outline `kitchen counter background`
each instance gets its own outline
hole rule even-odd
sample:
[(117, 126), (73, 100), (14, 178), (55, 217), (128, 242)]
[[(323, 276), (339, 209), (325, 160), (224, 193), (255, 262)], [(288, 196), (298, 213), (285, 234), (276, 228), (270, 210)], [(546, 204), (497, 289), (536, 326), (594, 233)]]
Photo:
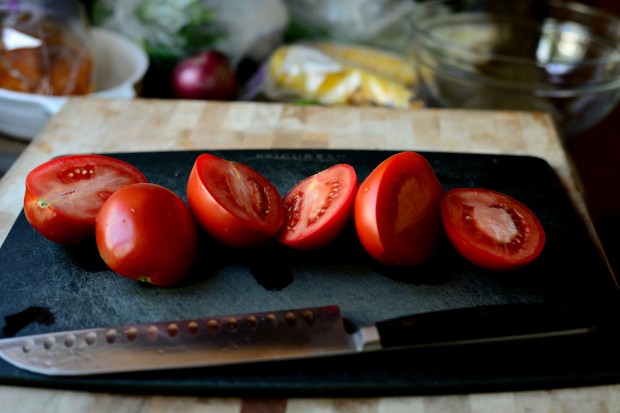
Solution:
[(620, 269), (620, 238), (618, 234), (620, 230), (620, 137), (618, 133), (620, 126), (620, 106), (618, 106), (602, 123), (567, 142), (567, 148), (573, 159), (574, 165), (582, 181), (587, 204), (611, 263), (617, 274)]

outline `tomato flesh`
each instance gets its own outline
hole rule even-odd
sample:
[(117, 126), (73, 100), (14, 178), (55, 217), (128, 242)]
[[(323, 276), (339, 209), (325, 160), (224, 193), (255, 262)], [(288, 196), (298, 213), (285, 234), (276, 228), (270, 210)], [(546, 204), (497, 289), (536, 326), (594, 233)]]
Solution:
[(123, 276), (161, 286), (174, 286), (184, 279), (192, 264), (197, 249), (198, 237), (196, 225), (190, 210), (181, 198), (172, 191), (159, 185), (147, 183), (139, 183), (123, 187), (110, 196), (98, 213), (96, 228), (96, 242), (101, 257), (113, 271)]
[(493, 270), (514, 270), (529, 264), (542, 252), (545, 242), (545, 233), (540, 221), (528, 207), (508, 195), (496, 191), (474, 188), (458, 188), (447, 191), (441, 203), (442, 221), (448, 238), (456, 249), (464, 258), (481, 267)]
[(438, 246), (442, 234), (439, 204), (443, 191), (432, 167), (424, 157), (414, 152), (402, 152), (388, 158), (373, 170), (360, 186), (355, 199), (354, 214), (355, 226), (361, 243), (370, 255), (383, 264), (404, 266), (421, 264), (430, 258)]
[(24, 210), (26, 218), (35, 229), (52, 241), (64, 244), (74, 244), (94, 236), (96, 215), (106, 199), (124, 185), (141, 182), (146, 182), (146, 178), (138, 169), (123, 161), (102, 155), (70, 155), (51, 160), (33, 169), (26, 178), (26, 189), (24, 199)]
[(294, 186), (284, 197), (283, 202), (285, 214), (284, 223), (277, 236), (278, 241), (285, 245), (295, 249), (306, 250), (316, 249), (324, 246), (334, 240), (342, 231), (352, 216), (354, 201), (358, 185), (356, 172), (352, 166), (344, 164), (337, 164), (303, 180)]
[(243, 248), (257, 246), (274, 237), (281, 225), (284, 217), (282, 200), (275, 186), (259, 173), (245, 164), (228, 161), (211, 154), (202, 154), (196, 160), (189, 177), (187, 185), (187, 197), (189, 205), (200, 226), (215, 239), (228, 247)]

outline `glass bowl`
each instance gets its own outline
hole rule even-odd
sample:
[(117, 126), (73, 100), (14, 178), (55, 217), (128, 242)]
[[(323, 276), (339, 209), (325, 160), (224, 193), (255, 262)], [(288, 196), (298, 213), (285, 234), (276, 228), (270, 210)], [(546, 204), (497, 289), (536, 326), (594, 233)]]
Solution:
[(410, 31), (408, 49), (417, 73), (419, 93), (429, 106), (455, 108), (542, 111), (551, 114), (564, 138), (573, 136), (596, 124), (613, 109), (620, 97), (620, 19), (591, 7), (576, 3), (548, 0), (499, 1), (495, 0), (435, 0), (416, 4), (408, 24)]

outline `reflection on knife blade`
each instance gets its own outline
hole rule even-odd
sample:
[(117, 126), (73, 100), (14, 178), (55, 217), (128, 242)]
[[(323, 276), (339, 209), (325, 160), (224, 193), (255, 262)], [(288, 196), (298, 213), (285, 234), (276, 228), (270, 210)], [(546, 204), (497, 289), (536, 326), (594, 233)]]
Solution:
[(338, 307), (332, 306), (226, 316), (60, 332), (0, 340), (0, 357), (17, 367), (43, 375), (83, 375), (210, 366), (230, 364), (330, 356), (393, 348), (429, 346), (470, 343), (587, 333), (594, 330), (596, 324), (586, 317), (562, 307), (555, 307), (543, 304), (517, 304), (451, 310), (413, 315), (385, 321), (349, 331)]

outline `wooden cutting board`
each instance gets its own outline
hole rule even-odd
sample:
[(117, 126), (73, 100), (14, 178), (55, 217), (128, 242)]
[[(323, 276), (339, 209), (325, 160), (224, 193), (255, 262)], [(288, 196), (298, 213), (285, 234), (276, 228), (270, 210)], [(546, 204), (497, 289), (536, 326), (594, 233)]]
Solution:
[[(0, 253), (4, 279), (3, 316), (14, 316), (27, 309), (51, 310), (52, 322), (46, 325), (45, 315), (15, 332), (6, 320), (4, 334), (22, 334), (112, 324), (190, 317), (194, 314), (249, 312), (253, 308), (237, 308), (240, 303), (256, 303), (255, 311), (298, 306), (324, 305), (325, 292), (342, 289), (333, 297), (354, 322), (367, 323), (409, 312), (419, 312), (473, 305), (554, 300), (557, 295), (575, 304), (577, 284), (590, 271), (597, 287), (588, 289), (582, 305), (594, 303), (607, 269), (572, 202), (579, 200), (556, 140), (540, 138), (553, 130), (545, 116), (533, 114), (451, 111), (402, 112), (386, 110), (329, 109), (280, 105), (194, 103), (173, 101), (100, 102), (76, 99), (32, 144), (1, 185), (14, 185), (14, 191), (4, 193), (3, 202), (13, 202), (3, 213), (19, 213), (24, 173), (36, 164), (60, 154), (82, 152), (125, 152), (119, 155), (140, 167), (153, 180), (183, 194), (183, 183), (198, 152), (228, 149), (221, 153), (256, 167), (274, 181), (283, 193), (290, 185), (279, 171), (287, 169), (290, 179), (299, 179), (330, 162), (349, 162), (357, 166), (361, 179), (392, 150), (416, 150), (428, 154), (444, 186), (484, 186), (508, 192), (534, 206), (551, 232), (547, 258), (519, 277), (497, 279), (453, 259), (448, 246), (443, 249), (439, 260), (424, 270), (426, 275), (412, 284), (380, 275), (367, 261), (352, 259), (363, 254), (350, 239), (340, 245), (346, 259), (340, 262), (338, 254), (321, 254), (313, 258), (288, 254), (280, 261), (287, 271), (297, 272), (296, 281), (281, 292), (258, 287), (254, 279), (246, 277), (254, 264), (242, 260), (216, 264), (229, 268), (223, 275), (176, 290), (162, 292), (124, 283), (108, 272), (90, 251), (60, 248), (39, 238), (20, 215)], [(377, 392), (404, 386), (413, 391), (432, 388), (438, 378), (422, 368), (415, 379), (397, 363), (392, 364), (380, 358), (369, 362), (392, 367), (358, 372), (342, 380), (326, 363), (319, 378), (315, 369), (301, 370), (295, 378), (287, 368), (274, 375), (252, 375), (246, 370), (235, 370), (238, 376), (193, 375), (193, 389), (248, 390), (270, 380), (282, 391), (328, 389), (340, 386), (348, 391), (365, 390), (364, 383), (370, 380)], [(462, 384), (465, 388), (475, 382), (489, 385), (498, 379), (497, 372), (459, 379), (461, 372), (448, 369), (436, 389)], [(187, 380), (155, 378), (148, 384), (163, 392), (187, 385)], [(119, 381), (64, 382), (67, 386), (106, 388)], [(273, 262), (286, 253), (276, 248), (248, 255), (249, 259), (271, 253)], [(545, 155), (550, 162), (525, 156), (502, 156), (506, 153)], [(565, 276), (570, 286), (567, 297), (557, 279)], [(390, 296), (380, 301), (382, 289), (393, 294), (394, 305), (390, 306)], [(584, 257), (570, 261), (563, 260), (563, 252), (574, 258), (580, 251)], [(523, 373), (519, 368), (503, 378), (507, 381)], [(137, 386), (143, 376), (123, 384)], [(4, 370), (4, 380), (16, 375)], [(317, 293), (305, 294), (314, 284)], [(50, 272), (42, 277), (39, 266)], [(440, 281), (428, 281), (436, 273)], [(215, 291), (213, 300), (207, 299), (209, 292)], [(26, 381), (38, 378), (18, 375)], [(220, 251), (217, 256), (236, 256)], [(217, 282), (226, 277), (232, 284)], [(467, 152), (487, 152), (478, 156)], [(259, 152), (240, 149), (260, 148)], [(7, 232), (11, 224), (1, 226)], [(557, 378), (551, 370), (545, 373)]]

